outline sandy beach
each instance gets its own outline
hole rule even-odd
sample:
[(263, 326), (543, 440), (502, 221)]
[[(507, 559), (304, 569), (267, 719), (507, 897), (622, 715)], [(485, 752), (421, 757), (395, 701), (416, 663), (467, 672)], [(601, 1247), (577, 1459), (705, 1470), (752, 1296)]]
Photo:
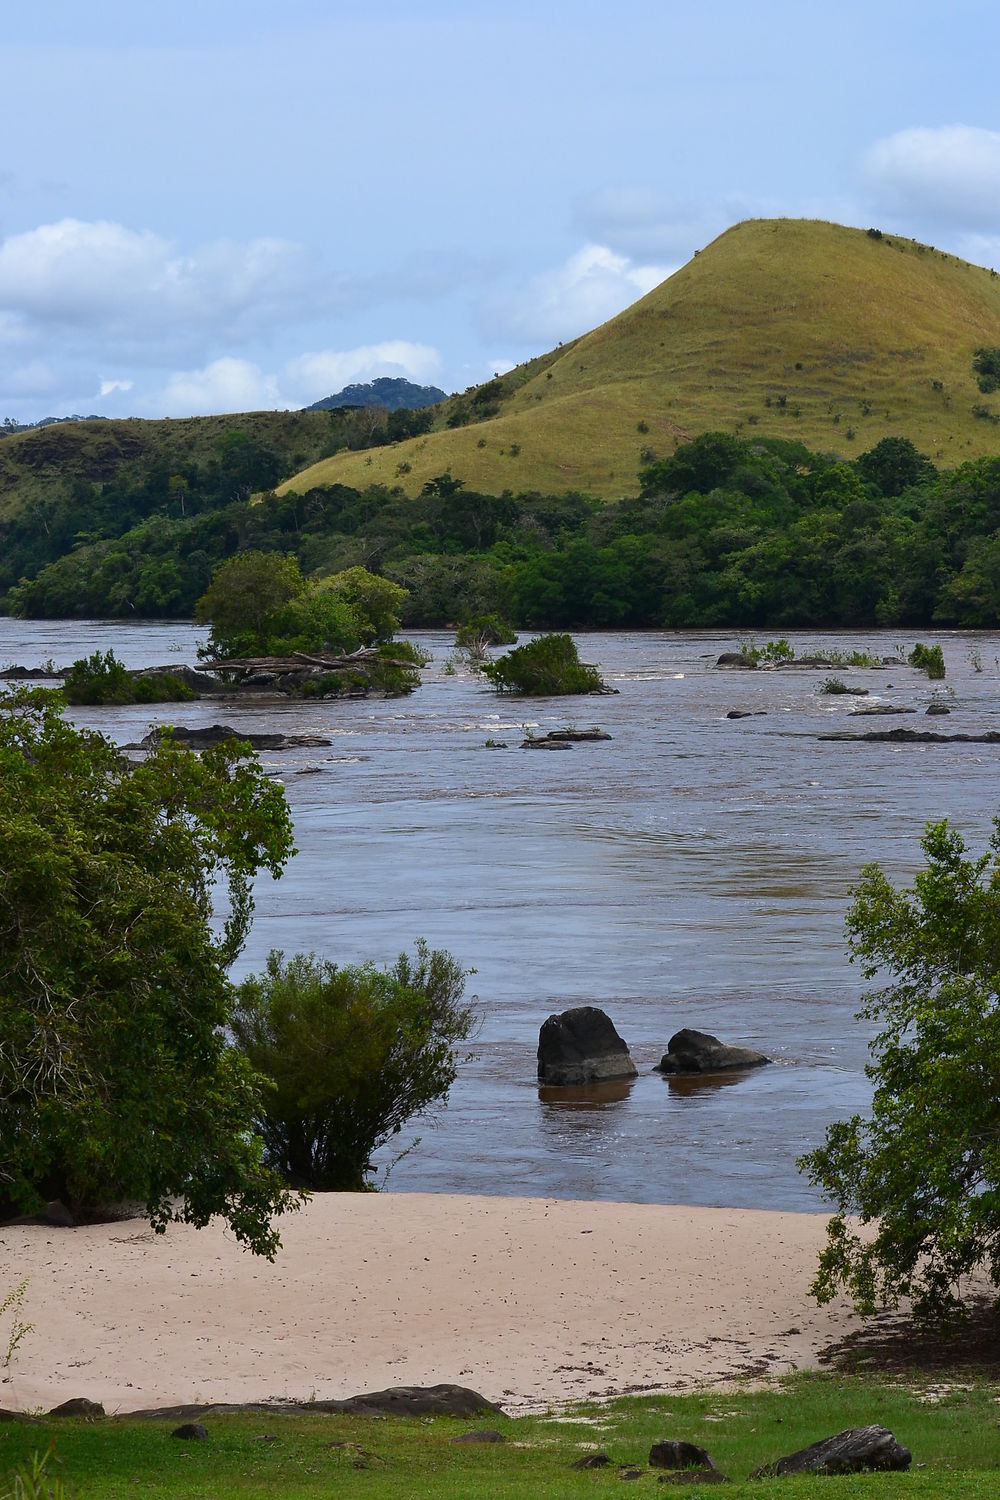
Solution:
[[(0, 1229), (0, 1297), (28, 1277), (21, 1318), (33, 1325), (0, 1375), (0, 1406), (31, 1410), (80, 1395), (102, 1402), (110, 1413), (177, 1403), (347, 1396), (388, 1386), (454, 1382), (472, 1387), (513, 1413), (644, 1389), (671, 1390), (815, 1366), (823, 1348), (858, 1325), (845, 1304), (819, 1309), (806, 1293), (824, 1235), (825, 1215), (612, 1203), (387, 1193), (318, 1196), (282, 1223), (283, 1248), (273, 1266), (244, 1252), (218, 1221), (203, 1231), (176, 1225), (159, 1237), (141, 1219), (71, 1230), (25, 1225)], [(0, 1320), (0, 1357), (7, 1348), (10, 1313)]]

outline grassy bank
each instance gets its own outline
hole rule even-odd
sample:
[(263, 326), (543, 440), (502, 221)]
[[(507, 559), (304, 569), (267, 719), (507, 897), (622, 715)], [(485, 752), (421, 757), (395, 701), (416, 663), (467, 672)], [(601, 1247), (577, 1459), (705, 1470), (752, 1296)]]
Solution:
[[(550, 1415), (512, 1419), (487, 1416), (473, 1421), (274, 1415), (205, 1416), (208, 1442), (172, 1439), (173, 1422), (125, 1419), (42, 1421), (37, 1427), (10, 1423), (0, 1426), (0, 1494), (7, 1494), (13, 1467), (56, 1443), (49, 1469), (78, 1497), (279, 1497), (289, 1500), (335, 1493), (375, 1500), (451, 1497), (521, 1500), (618, 1493), (625, 1468), (640, 1469), (636, 1484), (649, 1490), (663, 1471), (648, 1467), (649, 1447), (660, 1438), (681, 1438), (704, 1446), (733, 1482), (726, 1494), (766, 1500), (778, 1494), (823, 1492), (838, 1480), (826, 1478), (749, 1480), (754, 1468), (848, 1427), (880, 1422), (911, 1450), (914, 1464), (905, 1474), (862, 1475), (839, 1481), (855, 1497), (988, 1497), (1000, 1491), (1000, 1439), (996, 1385), (980, 1376), (933, 1375), (898, 1382), (853, 1375), (798, 1376), (758, 1391), (716, 1391), (679, 1396), (642, 1395)], [(582, 1472), (571, 1466), (584, 1455), (600, 1450), (610, 1457), (608, 1467)], [(455, 1442), (461, 1434), (486, 1428), (502, 1432), (503, 1443)]]

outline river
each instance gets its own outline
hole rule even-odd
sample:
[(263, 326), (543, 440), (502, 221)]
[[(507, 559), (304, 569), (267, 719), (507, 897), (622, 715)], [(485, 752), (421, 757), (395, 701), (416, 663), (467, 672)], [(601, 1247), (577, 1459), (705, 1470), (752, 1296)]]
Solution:
[[(499, 699), (452, 657), (450, 633), (412, 633), (432, 656), (419, 691), (402, 700), (75, 710), (72, 716), (125, 743), (159, 719), (328, 735), (330, 748), (263, 754), (263, 763), (286, 786), (299, 848), (281, 880), (258, 883), (256, 923), (236, 975), (260, 968), (269, 949), (309, 950), (337, 962), (390, 962), (419, 935), (471, 967), (483, 1025), (444, 1110), (405, 1132), (380, 1160), (381, 1172), (418, 1135), (421, 1143), (387, 1170), (388, 1191), (425, 1190), (797, 1209), (819, 1208), (822, 1201), (795, 1167), (796, 1156), (821, 1141), (827, 1123), (866, 1106), (867, 1035), (854, 1016), (863, 981), (846, 956), (842, 924), (850, 887), (866, 862), (877, 859), (895, 880), (913, 874), (924, 822), (946, 816), (981, 849), (997, 807), (999, 747), (970, 744), (912, 746), (825, 742), (816, 737), (832, 728), (930, 727), (948, 732), (1000, 729), (1000, 634), (919, 633), (943, 646), (948, 674), (941, 684), (901, 664), (884, 670), (837, 669), (836, 676), (870, 690), (867, 699), (819, 692), (828, 671), (733, 672), (714, 668), (718, 654), (735, 646), (734, 633), (591, 633), (578, 636), (582, 657), (597, 664), (617, 696), (544, 700)], [(629, 1044), (640, 1072), (633, 1084), (584, 1095), (546, 1095), (534, 1079), (538, 1028), (548, 1014), (581, 1003), (603, 1007)], [(187, 625), (0, 621), (0, 662), (63, 663), (109, 645), (128, 666), (193, 660), (202, 633)], [(767, 1052), (776, 1065), (737, 1077), (669, 1082), (652, 1070), (673, 1032), (688, 1025)], [(916, 637), (896, 631), (790, 635), (795, 652), (860, 646), (887, 655)], [(607, 729), (613, 739), (549, 753), (519, 749), (524, 733), (569, 725)], [(933, 697), (952, 708), (950, 718), (847, 718), (853, 708), (882, 701), (924, 710)], [(728, 709), (762, 711), (731, 721)]]

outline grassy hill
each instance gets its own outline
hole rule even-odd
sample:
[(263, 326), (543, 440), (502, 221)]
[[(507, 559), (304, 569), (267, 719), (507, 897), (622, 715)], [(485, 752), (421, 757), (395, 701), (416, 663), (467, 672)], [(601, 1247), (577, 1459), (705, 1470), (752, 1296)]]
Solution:
[(1000, 345), (1000, 276), (914, 241), (816, 221), (763, 220), (743, 222), (724, 233), (673, 276), (611, 321), (570, 344), (442, 405), (437, 431), (377, 450), (336, 454), (288, 480), (282, 490), (303, 491), (317, 484), (388, 484), (415, 495), (429, 478), (445, 472), (484, 492), (580, 489), (606, 499), (635, 493), (642, 456), (667, 456), (679, 442), (713, 429), (795, 438), (817, 450), (851, 458), (888, 435), (905, 435), (944, 468), (1000, 448), (1000, 397), (983, 397), (971, 365), (976, 347)]
[(0, 522), (11, 519), (42, 499), (50, 503), (69, 492), (75, 479), (99, 485), (114, 479), (138, 480), (156, 466), (166, 462), (171, 468), (193, 463), (203, 465), (218, 457), (220, 445), (228, 434), (238, 432), (277, 455), (286, 473), (316, 460), (330, 441), (331, 421), (329, 412), (259, 412), (244, 414), (161, 420), (85, 420), (41, 426), (0, 438)]

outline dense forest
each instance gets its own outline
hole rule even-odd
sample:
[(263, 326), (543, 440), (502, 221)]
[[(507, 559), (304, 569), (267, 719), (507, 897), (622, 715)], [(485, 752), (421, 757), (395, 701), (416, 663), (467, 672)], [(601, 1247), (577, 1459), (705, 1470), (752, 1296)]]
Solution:
[(361, 565), (406, 587), (405, 624), (436, 627), (494, 610), (522, 627), (645, 627), (927, 625), (995, 626), (1000, 618), (1000, 456), (981, 458), (942, 473), (905, 438), (886, 438), (850, 463), (824, 456), (791, 441), (707, 433), (642, 469), (639, 497), (604, 503), (582, 494), (473, 493), (448, 474), (438, 475), (415, 499), (379, 485), (361, 491), (340, 485), (275, 496), (281, 465), (266, 446), (233, 433), (212, 461), (96, 483), (80, 480), (57, 506), (29, 509), (0, 527), (0, 588), (12, 613), (34, 617), (190, 616), (218, 563), (249, 548), (293, 556), (305, 575), (322, 575)]

